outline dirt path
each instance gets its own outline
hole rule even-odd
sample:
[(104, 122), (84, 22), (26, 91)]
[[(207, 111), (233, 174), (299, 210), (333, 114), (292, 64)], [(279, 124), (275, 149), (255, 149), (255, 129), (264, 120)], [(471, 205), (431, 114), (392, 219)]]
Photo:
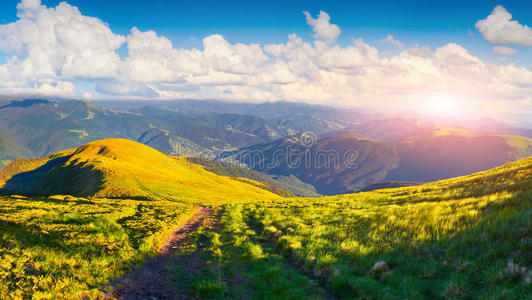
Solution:
[(187, 241), (189, 234), (195, 230), (206, 220), (211, 220), (214, 213), (212, 209), (204, 207), (198, 207), (192, 216), (172, 234), (156, 256), (151, 258), (141, 267), (117, 281), (116, 286), (118, 286), (112, 296), (120, 299), (187, 299), (186, 295), (181, 295), (172, 290), (172, 282), (174, 278), (176, 268), (181, 268), (191, 275), (197, 273), (203, 268), (205, 263), (199, 257), (198, 251), (194, 251), (189, 255), (177, 255), (191, 246), (191, 241)]

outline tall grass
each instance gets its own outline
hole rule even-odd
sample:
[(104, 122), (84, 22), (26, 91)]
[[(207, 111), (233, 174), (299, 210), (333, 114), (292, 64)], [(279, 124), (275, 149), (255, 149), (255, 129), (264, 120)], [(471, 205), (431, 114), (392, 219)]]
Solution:
[[(254, 238), (263, 249), (272, 246), (274, 253), (281, 253), (302, 273), (318, 281), (332, 295), (345, 298), (380, 299), (429, 299), (452, 298), (501, 299), (527, 299), (532, 293), (532, 158), (482, 173), (421, 186), (315, 199), (286, 199), (273, 202), (267, 201), (239, 206), (239, 214), (229, 222), (221, 220), (227, 231), (236, 227), (247, 236)], [(251, 253), (261, 253), (240, 241), (242, 246), (231, 254), (250, 264), (260, 262), (265, 263), (267, 259)], [(279, 270), (278, 276), (282, 276), (284, 270)], [(263, 292), (268, 292), (270, 288), (265, 286)]]
[(94, 298), (101, 294), (109, 280), (116, 278), (137, 264), (141, 263), (146, 256), (153, 255), (165, 240), (168, 234), (193, 211), (191, 206), (173, 202), (158, 202), (127, 200), (118, 201), (105, 199), (89, 200), (83, 198), (67, 197), (37, 198), (26, 199), (1, 197), (0, 204), (0, 298), (77, 298), (85, 296)]

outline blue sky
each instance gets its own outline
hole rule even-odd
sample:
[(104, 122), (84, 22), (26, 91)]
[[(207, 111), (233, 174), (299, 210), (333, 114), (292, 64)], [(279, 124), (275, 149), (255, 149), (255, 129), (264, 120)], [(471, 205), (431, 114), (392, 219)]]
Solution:
[[(305, 1), (175, 1), (163, 0), (139, 1), (67, 0), (67, 6), (56, 0), (2, 0), (0, 4), (0, 94), (40, 94), (91, 99), (123, 98), (128, 99), (150, 98), (167, 99), (191, 98), (198, 99), (212, 98), (233, 101), (297, 101), (339, 106), (384, 107), (395, 109), (435, 110), (445, 107), (451, 112), (461, 111), (495, 113), (532, 112), (532, 28), (532, 1)], [(484, 22), (483, 26), (475, 27), (478, 21)]]
[[(391, 34), (409, 46), (418, 44), (436, 47), (451, 42), (459, 43), (479, 57), (494, 60), (498, 58), (492, 53), (490, 45), (483, 41), (474, 27), (476, 21), (486, 17), (496, 5), (502, 5), (510, 11), (514, 17), (523, 24), (532, 24), (532, 1), (494, 1), (490, 0), (476, 1), (395, 1), (391, 0), (381, 1), (251, 1), (181, 1), (159, 0), (142, 1), (122, 0), (71, 0), (67, 3), (78, 7), (84, 15), (96, 16), (108, 24), (115, 33), (126, 35), (134, 25), (141, 30), (154, 30), (171, 40), (176, 48), (201, 47), (201, 38), (214, 33), (221, 33), (229, 42), (254, 43), (275, 43), (284, 42), (288, 34), (295, 33), (304, 38), (310, 39), (311, 32), (302, 15), (303, 10), (316, 14), (321, 10), (325, 11), (331, 16), (333, 23), (337, 24), (343, 29), (338, 42), (345, 45), (351, 43), (351, 39), (360, 37), (369, 42), (379, 41), (382, 37)], [(19, 0), (2, 0), (0, 4), (0, 23), (16, 22), (16, 6)], [(517, 47), (523, 49), (511, 60), (526, 64), (531, 57), (531, 49)], [(44, 0), (43, 4), (49, 7), (54, 7), (62, 1), (52, 0)], [(473, 32), (476, 36), (470, 36), (469, 31)]]

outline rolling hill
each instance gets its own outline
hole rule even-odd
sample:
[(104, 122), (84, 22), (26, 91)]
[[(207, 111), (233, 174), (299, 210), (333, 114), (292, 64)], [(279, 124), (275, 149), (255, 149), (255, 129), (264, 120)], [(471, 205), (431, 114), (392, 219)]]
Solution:
[[(310, 199), (284, 199), (274, 202), (257, 204), (253, 203), (227, 208), (221, 216), (222, 236), (210, 243), (220, 246), (219, 268), (230, 274), (235, 272), (252, 281), (247, 290), (271, 298), (305, 297), (355, 299), (529, 299), (532, 291), (532, 157), (480, 173), (416, 186)], [(238, 290), (238, 283), (228, 282), (220, 291), (230, 293)], [(247, 241), (234, 249), (230, 241)], [(306, 284), (309, 280), (320, 285)]]
[[(27, 160), (16, 161), (4, 168), (1, 177), (5, 183), (0, 191), (4, 193), (25, 195), (46, 196), (59, 194), (86, 197), (130, 199), (154, 199), (185, 202), (184, 203), (208, 202), (213, 203), (238, 201), (238, 199), (251, 199), (274, 198), (279, 197), (260, 188), (261, 183), (249, 181), (251, 185), (228, 177), (219, 176), (207, 171), (203, 167), (189, 162), (183, 158), (168, 156), (150, 147), (124, 139), (108, 139), (89, 143), (75, 149), (61, 151), (29, 164)], [(16, 168), (17, 164), (24, 166)]]
[[(532, 139), (527, 138), (466, 129), (428, 127), (423, 130), (423, 134), (413, 136), (393, 142), (388, 142), (364, 137), (354, 132), (342, 133), (338, 135), (328, 135), (307, 146), (300, 137), (296, 136), (241, 149), (237, 151), (224, 153), (218, 158), (224, 160), (233, 160), (244, 163), (253, 169), (271, 175), (293, 175), (304, 182), (315, 186), (318, 192), (329, 195), (359, 191), (367, 186), (384, 181), (407, 182), (425, 182), (460, 176), (488, 169), (532, 155)], [(396, 140), (390, 136), (389, 140)]]

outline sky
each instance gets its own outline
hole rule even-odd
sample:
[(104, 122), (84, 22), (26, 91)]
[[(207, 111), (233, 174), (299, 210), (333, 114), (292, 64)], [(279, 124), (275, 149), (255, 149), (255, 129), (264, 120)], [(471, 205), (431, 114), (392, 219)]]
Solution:
[(360, 107), (391, 110), (412, 110), (469, 117), (491, 116), (499, 114), (532, 116), (532, 1), (190, 1), (133, 1), (71, 0), (66, 2), (43, 0), (2, 0), (0, 4), (0, 94), (50, 96), (87, 99), (217, 99), (231, 101), (258, 102), (285, 100), (344, 107)]

